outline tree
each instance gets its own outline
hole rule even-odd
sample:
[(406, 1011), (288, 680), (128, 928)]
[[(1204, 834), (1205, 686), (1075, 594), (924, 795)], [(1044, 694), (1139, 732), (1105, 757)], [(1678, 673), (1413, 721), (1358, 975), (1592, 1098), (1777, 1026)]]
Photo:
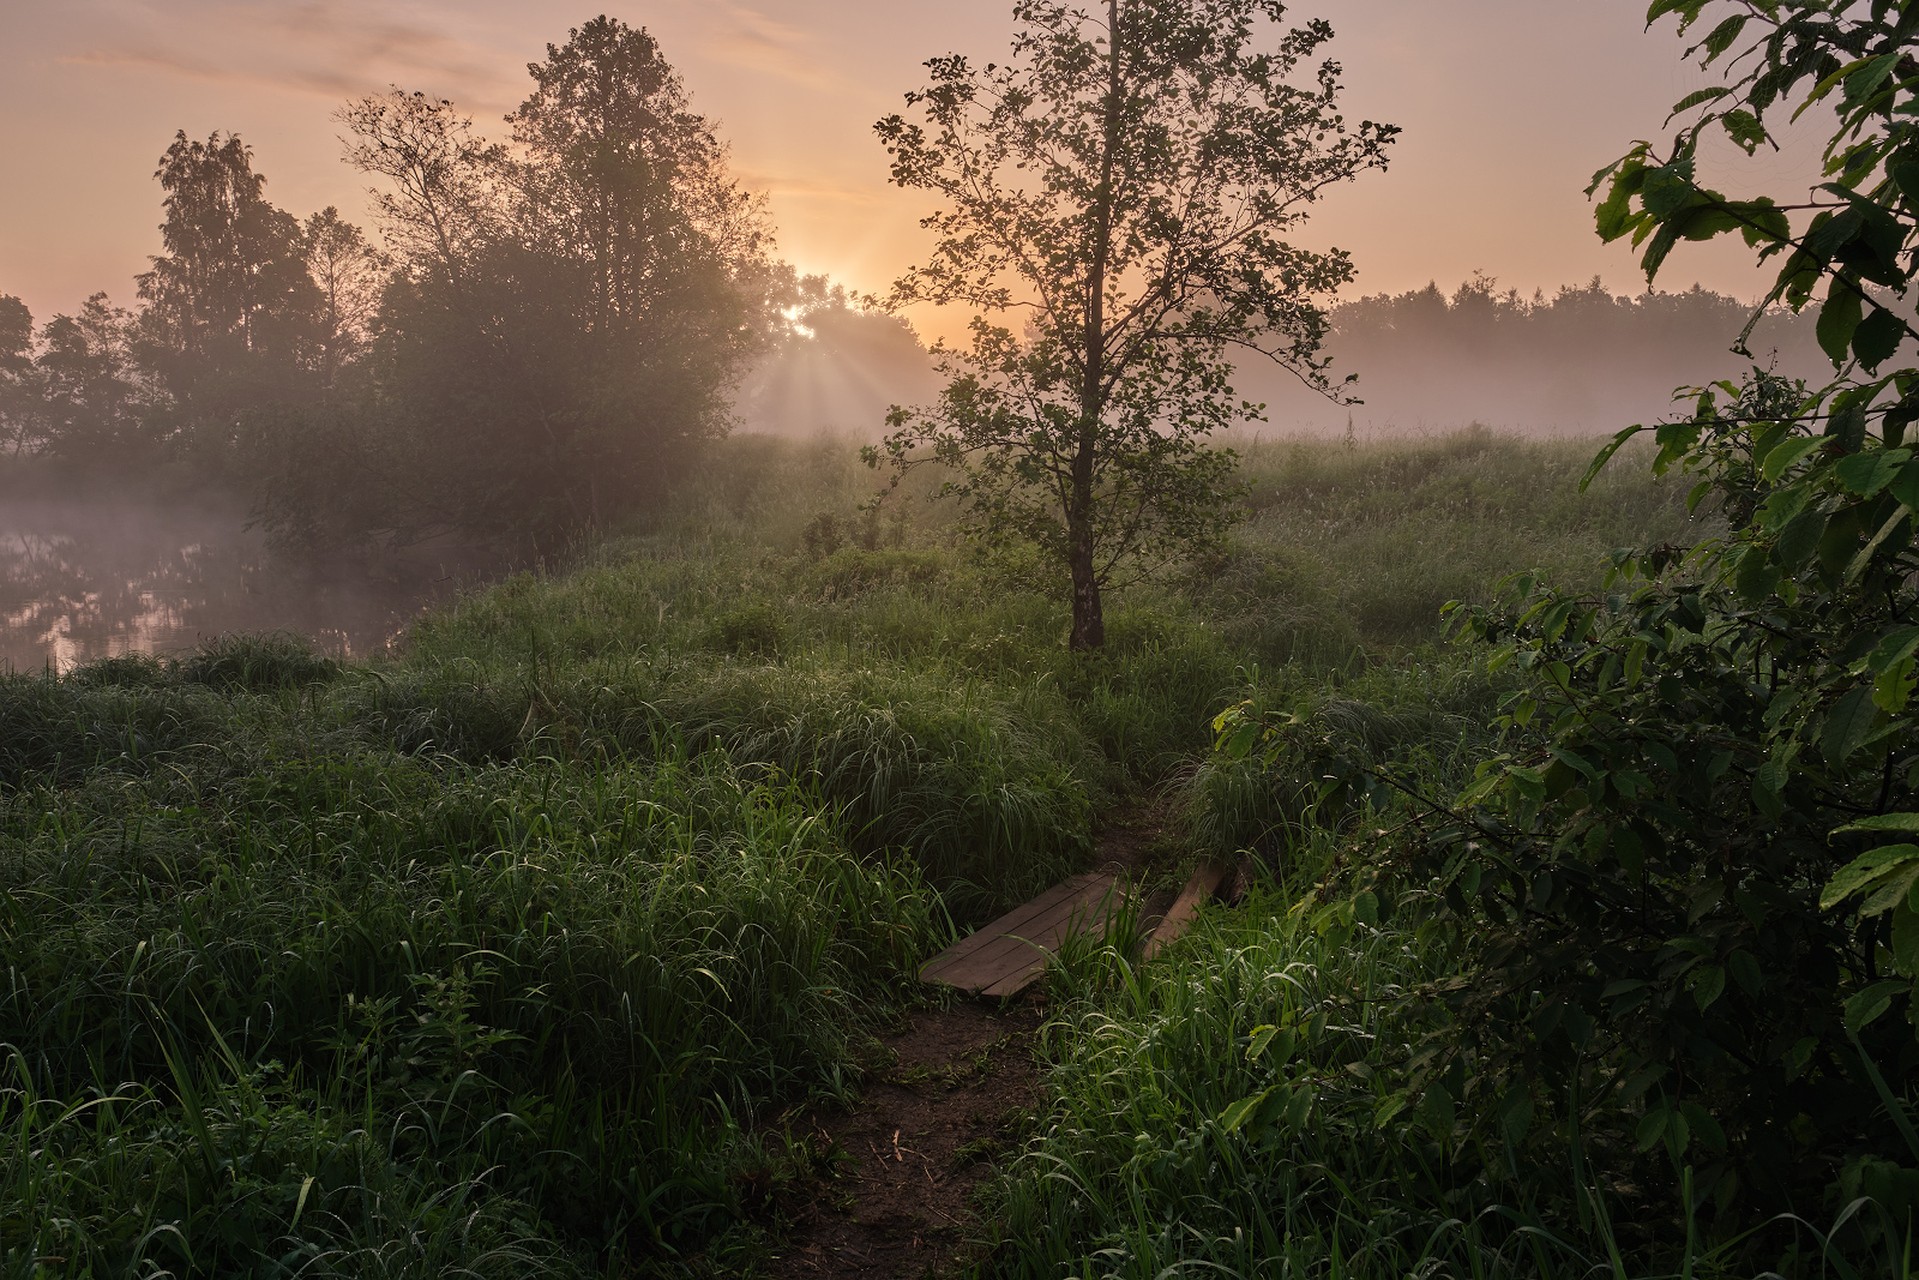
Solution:
[(548, 46), (546, 61), (529, 66), (535, 90), (508, 119), (523, 158), (516, 168), (516, 218), (522, 242), (572, 296), (563, 300), (580, 359), (576, 384), (593, 407), (577, 418), (570, 445), (589, 464), (581, 468), (589, 518), (599, 519), (604, 501), (642, 502), (654, 492), (654, 478), (683, 469), (696, 446), (725, 432), (728, 391), (770, 327), (772, 297), (778, 278), (766, 253), (770, 243), (763, 201), (742, 191), (727, 170), (727, 152), (710, 123), (692, 110), (685, 88), (649, 33), (602, 16), (572, 31), (565, 46)]
[(504, 218), (504, 149), (477, 136), (470, 121), (450, 101), (397, 90), (371, 95), (348, 104), (334, 118), (349, 131), (342, 158), (357, 171), (387, 180), (388, 187), (372, 191), (382, 233), (399, 261), (415, 273), (429, 272), (449, 286), (458, 284), (476, 247), (499, 236)]
[(210, 430), (212, 445), (229, 444), (238, 415), (245, 409), (286, 395), (308, 362), (320, 300), (308, 270), (300, 226), (293, 217), (264, 200), (265, 177), (252, 169), (252, 154), (237, 135), (212, 134), (206, 142), (190, 141), (182, 130), (164, 154), (155, 175), (165, 191), (164, 254), (151, 258), (151, 269), (138, 278), (139, 295), (146, 304), (140, 319), (140, 357), (175, 401), (190, 435)]
[(307, 269), (320, 298), (314, 331), (317, 371), (323, 393), (332, 395), (343, 369), (364, 352), (370, 342), (372, 326), (390, 267), (386, 256), (369, 243), (360, 228), (340, 218), (337, 209), (331, 206), (308, 217), (302, 229)]
[(875, 126), (891, 157), (894, 183), (939, 194), (946, 206), (924, 222), (940, 236), (929, 262), (895, 284), (891, 304), (962, 304), (978, 312), (966, 349), (938, 348), (949, 385), (935, 406), (893, 412), (886, 452), (898, 468), (933, 459), (958, 470), (949, 486), (987, 539), (1027, 538), (1068, 571), (1074, 649), (1098, 648), (1104, 641), (1102, 594), (1125, 571), (1177, 553), (1221, 529), (1231, 455), (1202, 447), (1208, 433), (1256, 410), (1233, 394), (1231, 356), (1270, 359), (1321, 390), (1333, 390), (1317, 350), (1327, 325), (1317, 302), (1353, 277), (1345, 253), (1304, 251), (1283, 240), (1327, 188), (1383, 164), (1395, 127), (1366, 122), (1350, 130), (1336, 108), (1338, 63), (1310, 64), (1333, 32), (1320, 20), (1262, 39), (1287, 13), (1281, 0), (1107, 0), (1102, 21), (1062, 0), (1019, 0), (1011, 61), (979, 68), (957, 54), (929, 61), (932, 85), (907, 97), (924, 121), (891, 115)]
[(348, 161), (389, 184), (378, 196), (381, 220), (399, 272), (386, 293), (377, 364), (406, 441), (407, 499), (415, 511), (471, 528), (536, 537), (561, 536), (648, 501), (728, 424), (725, 393), (769, 323), (778, 275), (767, 260), (763, 209), (726, 174), (725, 150), (648, 34), (604, 18), (589, 23), (531, 67), (535, 90), (511, 117), (513, 149), (486, 142), (450, 103), (398, 92), (363, 99), (344, 110)]
[(154, 412), (152, 392), (138, 373), (133, 355), (136, 318), (124, 308), (113, 306), (104, 292), (90, 296), (76, 315), (57, 314), (43, 327), (36, 363), (39, 388), (43, 396), (41, 450), (59, 457), (90, 463), (127, 463), (151, 459), (158, 446), (151, 425)]
[(528, 66), (536, 89), (507, 120), (524, 155), (519, 184), (527, 199), (520, 216), (532, 240), (585, 267), (590, 286), (585, 319), (594, 330), (637, 321), (689, 288), (704, 298), (710, 291), (704, 275), (725, 275), (757, 266), (767, 240), (763, 201), (742, 192), (726, 168), (726, 151), (708, 121), (693, 111), (683, 85), (649, 33), (602, 16), (571, 32), (565, 47), (548, 46), (546, 61)]
[(30, 310), (22, 300), (11, 295), (0, 294), (0, 451), (15, 455), (34, 451), (38, 443), (41, 393), (37, 383), (34, 362), (34, 326)]

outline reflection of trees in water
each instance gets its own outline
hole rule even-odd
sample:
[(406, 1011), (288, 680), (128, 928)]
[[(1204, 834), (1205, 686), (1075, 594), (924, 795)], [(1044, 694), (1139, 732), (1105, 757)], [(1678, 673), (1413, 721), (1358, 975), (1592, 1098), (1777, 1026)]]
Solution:
[(285, 630), (307, 635), (328, 651), (352, 655), (378, 650), (390, 642), (418, 607), (425, 593), (404, 586), (286, 572), (268, 562), (257, 538), (241, 532), (241, 520), (158, 507), (9, 502), (0, 523), (0, 665), (30, 671), (50, 664), (59, 670), (86, 660), (132, 652), (171, 653), (225, 632)]

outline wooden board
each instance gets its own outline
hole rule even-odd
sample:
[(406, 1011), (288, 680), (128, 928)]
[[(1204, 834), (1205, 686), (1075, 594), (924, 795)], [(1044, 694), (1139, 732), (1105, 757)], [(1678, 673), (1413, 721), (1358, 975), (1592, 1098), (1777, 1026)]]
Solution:
[(1007, 998), (1025, 988), (1043, 972), (1046, 962), (1065, 938), (1077, 930), (1103, 925), (1120, 896), (1116, 889), (1116, 877), (1110, 873), (1086, 873), (1072, 878), (1006, 914), (928, 961), (920, 973), (921, 978), (993, 998)]
[(1190, 926), (1202, 905), (1212, 899), (1233, 869), (1228, 863), (1209, 860), (1203, 863), (1190, 879), (1147, 939), (1142, 950), (1142, 960), (1150, 960), (1164, 947), (1182, 935)]

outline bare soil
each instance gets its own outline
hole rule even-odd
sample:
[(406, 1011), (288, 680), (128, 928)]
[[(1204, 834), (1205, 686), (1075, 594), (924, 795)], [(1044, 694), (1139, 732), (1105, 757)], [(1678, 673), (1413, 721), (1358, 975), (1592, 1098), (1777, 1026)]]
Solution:
[[(788, 1193), (779, 1208), (789, 1225), (783, 1243), (762, 1273), (774, 1280), (842, 1277), (851, 1280), (935, 1280), (961, 1269), (982, 1247), (973, 1202), (978, 1187), (1024, 1140), (1040, 1092), (1033, 1040), (1047, 1013), (1042, 987), (1003, 1004), (957, 998), (953, 1004), (918, 1011), (904, 1028), (883, 1040), (880, 1062), (855, 1106), (845, 1110), (817, 1109), (788, 1118), (793, 1131), (823, 1155), (828, 1175)], [(1146, 883), (1166, 854), (1165, 814), (1148, 804), (1110, 819), (1100, 830), (1094, 866)], [(1146, 915), (1154, 918), (1173, 896), (1164, 890), (1147, 898)]]
[(801, 1202), (786, 1206), (792, 1225), (779, 1257), (765, 1272), (776, 1280), (822, 1277), (897, 1280), (945, 1275), (963, 1263), (973, 1242), (971, 1198), (997, 1160), (1018, 1145), (1039, 1084), (1031, 1040), (1045, 1014), (1038, 1000), (1018, 1000), (1000, 1008), (972, 1000), (915, 1014), (907, 1028), (883, 1042), (892, 1064), (876, 1073), (853, 1109), (796, 1117), (795, 1129), (809, 1132), (816, 1150), (825, 1150), (832, 1173), (825, 1182), (800, 1189)]

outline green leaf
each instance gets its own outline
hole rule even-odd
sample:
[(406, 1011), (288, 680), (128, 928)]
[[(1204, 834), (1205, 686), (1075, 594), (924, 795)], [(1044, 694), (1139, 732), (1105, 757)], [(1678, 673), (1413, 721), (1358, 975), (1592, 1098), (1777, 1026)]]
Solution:
[(1919, 652), (1919, 628), (1892, 628), (1883, 635), (1863, 663), (1853, 670), (1866, 670), (1870, 672), (1889, 672)]
[(1702, 1105), (1690, 1102), (1684, 1102), (1679, 1105), (1678, 1111), (1690, 1129), (1709, 1150), (1715, 1153), (1722, 1153), (1726, 1150), (1727, 1140), (1722, 1126)]
[[(1791, 233), (1790, 219), (1771, 199), (1760, 199), (1732, 206), (1741, 214), (1745, 221), (1744, 237), (1747, 244), (1753, 247), (1784, 243), (1790, 239)], [(1764, 129), (1759, 129), (1754, 146), (1765, 140)]]
[(1606, 198), (1595, 210), (1596, 229), (1603, 242), (1611, 243), (1634, 229), (1640, 220), (1632, 211), (1631, 201), (1639, 189), (1639, 184), (1626, 182), (1623, 178), (1615, 178)]
[(1516, 1084), (1509, 1089), (1499, 1108), (1499, 1119), (1502, 1136), (1509, 1145), (1517, 1146), (1529, 1133), (1533, 1124), (1535, 1109), (1531, 1091), (1523, 1084)]
[(1672, 107), (1669, 119), (1701, 105), (1718, 100), (1730, 95), (1733, 90), (1724, 86), (1713, 86), (1694, 91), (1681, 100)]
[(1747, 230), (1747, 222), (1733, 207), (1720, 205), (1703, 205), (1675, 214), (1668, 225), (1678, 237), (1695, 242), (1705, 241), (1727, 232)]
[(1884, 833), (1888, 832), (1919, 835), (1919, 813), (1907, 812), (1895, 812), (1867, 817), (1835, 829), (1833, 835), (1860, 833)]
[(1821, 893), (1820, 904), (1822, 910), (1829, 910), (1919, 860), (1919, 847), (1911, 844), (1891, 844), (1870, 850), (1837, 871)]
[(1705, 1011), (1720, 998), (1724, 991), (1726, 983), (1726, 970), (1718, 964), (1697, 967), (1688, 977), (1687, 985), (1699, 1010)]
[(1792, 466), (1823, 447), (1827, 442), (1822, 438), (1797, 437), (1789, 439), (1766, 453), (1761, 466), (1763, 479), (1775, 484)]
[(1909, 655), (1880, 671), (1874, 682), (1874, 703), (1889, 715), (1898, 715), (1904, 712), (1910, 704), (1915, 690), (1919, 688), (1919, 665), (1913, 656)]
[(1284, 1117), (1287, 1130), (1296, 1134), (1304, 1130), (1310, 1117), (1312, 1107), (1315, 1097), (1314, 1090), (1310, 1087), (1301, 1087), (1292, 1096), (1285, 1110)]
[[(1919, 976), (1919, 914), (1909, 902), (1898, 905), (1894, 912), (1891, 933), (1891, 945), (1896, 971), (1909, 978)], [(1915, 882), (1915, 890), (1919, 890), (1919, 882)]]
[(1902, 448), (1890, 450), (1877, 449), (1853, 455), (1839, 461), (1833, 470), (1842, 485), (1851, 492), (1863, 496), (1871, 496), (1883, 489), (1897, 477), (1901, 469), (1913, 456), (1912, 450)]
[(1218, 1116), (1218, 1121), (1224, 1131), (1230, 1133), (1238, 1131), (1269, 1096), (1274, 1091), (1270, 1088), (1259, 1093), (1242, 1099), (1230, 1105)]
[(1246, 1054), (1249, 1061), (1270, 1055), (1275, 1065), (1282, 1064), (1289, 1060), (1297, 1049), (1298, 1033), (1291, 1027), (1282, 1028), (1263, 1024), (1253, 1032)]
[(1865, 918), (1875, 918), (1906, 904), (1913, 889), (1919, 886), (1919, 861), (1914, 861), (1888, 870), (1882, 878), (1873, 884), (1858, 908), (1858, 914)]
[(1403, 1091), (1389, 1095), (1381, 1100), (1375, 1108), (1373, 1118), (1374, 1128), (1383, 1129), (1396, 1117), (1410, 1105), (1411, 1099), (1409, 1094)]
[(1649, 28), (1659, 18), (1669, 13), (1678, 13), (1681, 17), (1681, 29), (1697, 20), (1706, 0), (1654, 0), (1647, 11), (1646, 24)]
[(1749, 21), (1749, 15), (1739, 14), (1726, 18), (1711, 31), (1703, 42), (1708, 62), (1727, 52)]
[(1906, 989), (1906, 984), (1894, 981), (1881, 981), (1856, 994), (1844, 1003), (1844, 1021), (1848, 1029), (1856, 1033), (1884, 1014), (1890, 1007), (1892, 1000), (1902, 991)]
[(1904, 506), (1899, 506), (1859, 551), (1848, 568), (1845, 578), (1846, 583), (1850, 586), (1859, 582), (1871, 565), (1880, 548), (1909, 523), (1911, 516)]
[(1642, 268), (1649, 283), (1653, 281), (1680, 237), (1678, 223), (1668, 222), (1661, 225), (1642, 258)]
[(1636, 1144), (1639, 1152), (1649, 1152), (1661, 1143), (1674, 1116), (1670, 1110), (1662, 1105), (1647, 1112), (1636, 1128)]
[(1894, 183), (1909, 205), (1919, 205), (1919, 159), (1906, 159), (1889, 166), (1888, 172)]
[(1261, 727), (1256, 721), (1246, 720), (1232, 727), (1229, 733), (1219, 739), (1217, 749), (1220, 754), (1230, 760), (1243, 760), (1248, 758), (1261, 736)]
[(1860, 324), (1853, 338), (1854, 354), (1868, 371), (1875, 371), (1889, 358), (1896, 353), (1906, 336), (1906, 323), (1895, 313), (1883, 307), (1876, 307)]
[(1668, 219), (1688, 207), (1701, 203), (1701, 196), (1707, 194), (1700, 191), (1693, 179), (1690, 165), (1683, 162), (1647, 168), (1640, 196), (1643, 208), (1655, 219)]
[(1877, 92), (1894, 71), (1903, 55), (1899, 51), (1876, 57), (1845, 76), (1842, 102), (1849, 107), (1856, 106), (1864, 102)]
[(1598, 454), (1590, 465), (1580, 481), (1579, 490), (1583, 494), (1607, 464), (1626, 443), (1647, 429), (1642, 425), (1635, 425), (1618, 432)]
[(1841, 767), (1866, 740), (1879, 713), (1872, 701), (1872, 687), (1862, 686), (1847, 692), (1827, 713), (1820, 740), (1822, 753), (1828, 764), (1836, 768)]
[(1821, 347), (1836, 367), (1845, 363), (1854, 336), (1861, 323), (1863, 308), (1863, 295), (1855, 284), (1842, 277), (1834, 280), (1818, 316), (1816, 334)]

